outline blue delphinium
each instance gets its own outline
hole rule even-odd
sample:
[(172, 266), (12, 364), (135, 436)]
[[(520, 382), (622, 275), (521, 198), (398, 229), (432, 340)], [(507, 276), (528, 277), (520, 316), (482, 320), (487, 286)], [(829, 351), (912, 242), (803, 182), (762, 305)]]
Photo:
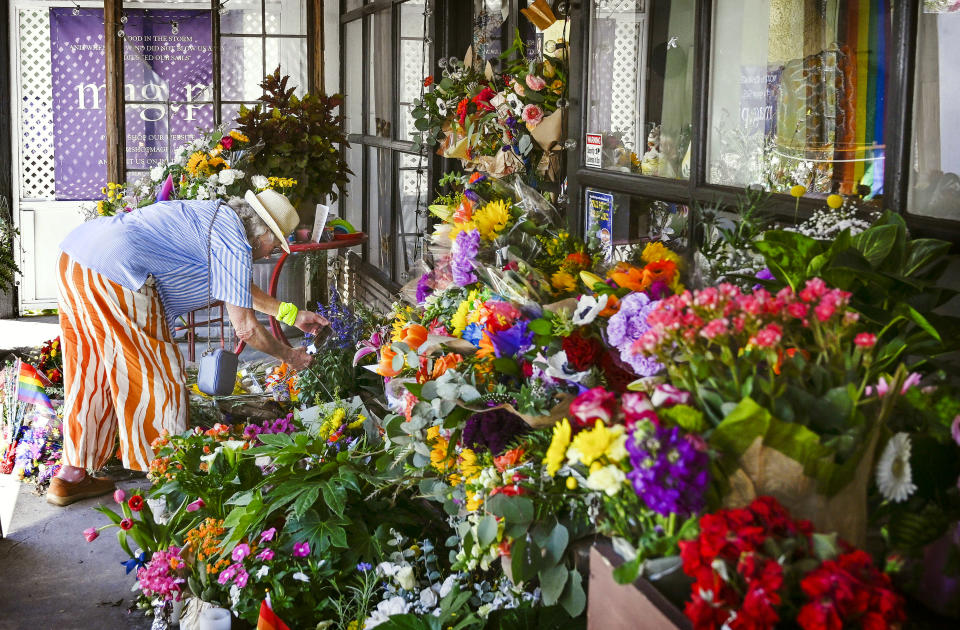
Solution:
[[(327, 319), (330, 323), (330, 333), (323, 345), (328, 348), (334, 348), (340, 350), (355, 349), (363, 334), (364, 324), (362, 318), (349, 307), (342, 302), (335, 287), (331, 287), (329, 305), (320, 304), (316, 312)], [(308, 342), (310, 338), (308, 334), (307, 338)]]

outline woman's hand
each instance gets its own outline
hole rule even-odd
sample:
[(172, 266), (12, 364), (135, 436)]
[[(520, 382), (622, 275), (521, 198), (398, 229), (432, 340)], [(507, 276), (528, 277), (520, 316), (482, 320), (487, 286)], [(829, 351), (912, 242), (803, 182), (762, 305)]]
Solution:
[(329, 325), (329, 321), (325, 317), (313, 312), (305, 310), (300, 310), (297, 315), (294, 326), (306, 333), (316, 335), (323, 326)]
[(305, 349), (301, 348), (290, 348), (284, 360), (288, 364), (295, 370), (302, 370), (307, 368), (311, 363), (313, 357), (307, 353)]

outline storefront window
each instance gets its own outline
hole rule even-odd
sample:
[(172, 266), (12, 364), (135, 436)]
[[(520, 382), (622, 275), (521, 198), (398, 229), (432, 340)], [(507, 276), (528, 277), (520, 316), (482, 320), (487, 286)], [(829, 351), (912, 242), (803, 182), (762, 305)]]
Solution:
[(910, 167), (910, 184), (907, 209), (912, 214), (960, 221), (960, 145), (955, 126), (960, 118), (960, 67), (957, 62), (960, 57), (960, 16), (953, 2), (927, 0), (922, 7), (918, 25), (916, 74), (915, 81), (912, 148)]
[(689, 209), (686, 205), (591, 188), (585, 188), (586, 235), (590, 245), (604, 253), (608, 261), (619, 260), (630, 260), (650, 242), (660, 241), (677, 250), (687, 249), (688, 242)]
[(714, 14), (708, 144), (708, 183), (742, 187), (757, 184), (776, 192), (786, 192), (798, 184), (817, 196), (837, 193), (879, 202), (883, 192), (885, 146), (884, 129), (891, 2), (884, 0), (751, 0), (736, 2), (716, 0)]
[(589, 90), (587, 117), (585, 165), (589, 166), (668, 178), (690, 178), (690, 134), (692, 118), (695, 0), (652, 1), (646, 0), (594, 0), (590, 3), (591, 19)]

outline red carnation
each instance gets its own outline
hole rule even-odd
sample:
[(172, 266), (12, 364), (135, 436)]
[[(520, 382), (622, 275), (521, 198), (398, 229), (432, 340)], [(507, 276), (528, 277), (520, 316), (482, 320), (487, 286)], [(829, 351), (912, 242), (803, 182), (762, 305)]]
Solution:
[(578, 330), (562, 340), (562, 348), (566, 353), (568, 363), (578, 371), (586, 371), (595, 365), (602, 350), (600, 343), (595, 339), (591, 337), (586, 337)]
[(128, 505), (131, 510), (135, 512), (138, 512), (142, 510), (144, 503), (144, 498), (140, 495), (132, 495), (128, 501)]

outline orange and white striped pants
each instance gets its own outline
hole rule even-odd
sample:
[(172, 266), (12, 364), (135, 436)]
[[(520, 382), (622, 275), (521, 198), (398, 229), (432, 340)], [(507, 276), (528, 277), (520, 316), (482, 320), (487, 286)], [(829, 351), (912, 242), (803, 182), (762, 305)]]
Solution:
[(65, 405), (63, 426), (64, 464), (95, 470), (103, 466), (111, 455), (118, 431), (123, 465), (129, 469), (146, 471), (153, 456), (151, 442), (165, 429), (172, 434), (185, 431), (188, 412), (186, 377), (182, 354), (172, 339), (155, 289), (151, 285), (134, 292), (77, 263), (67, 254), (61, 253), (58, 263), (59, 308), (64, 365)]

